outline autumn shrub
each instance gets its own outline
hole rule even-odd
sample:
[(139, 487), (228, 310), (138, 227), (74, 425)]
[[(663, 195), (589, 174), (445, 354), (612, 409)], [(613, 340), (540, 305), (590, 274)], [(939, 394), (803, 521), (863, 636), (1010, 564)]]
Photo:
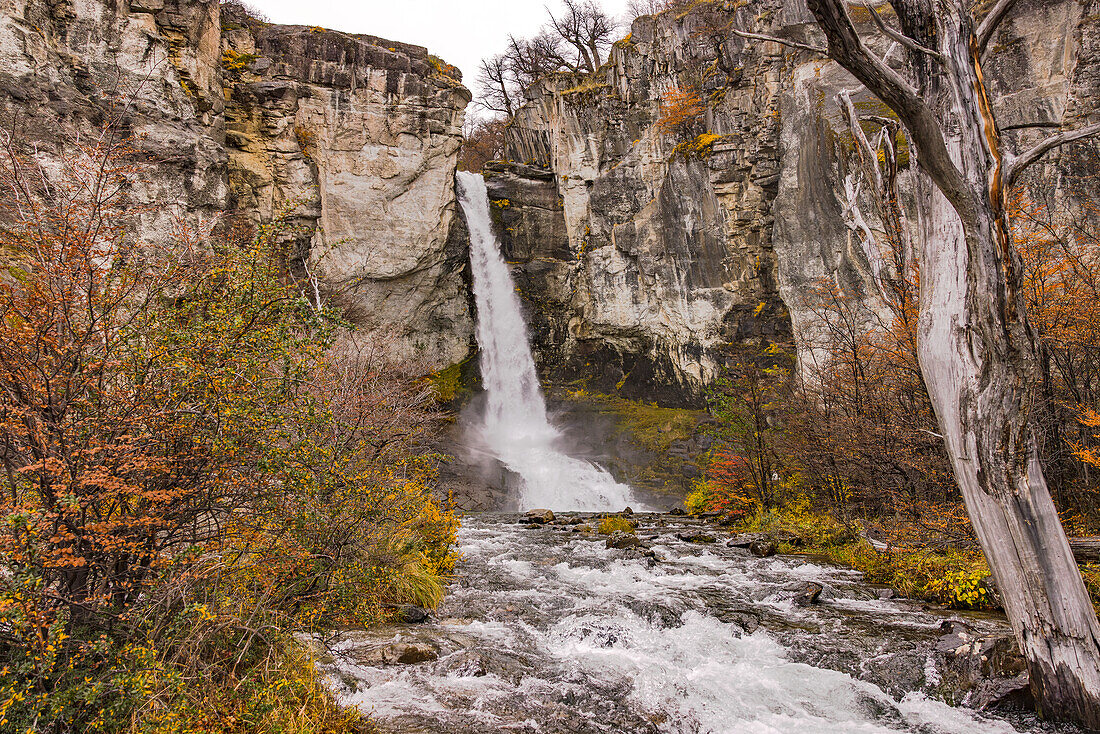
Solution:
[(658, 130), (663, 134), (684, 139), (696, 136), (703, 122), (707, 107), (696, 87), (688, 85), (676, 85), (668, 89), (661, 95), (659, 115), (657, 121)]
[(98, 141), (63, 152), (58, 170), (43, 171), (8, 137), (0, 169), (0, 231), (0, 451), (4, 488), (0, 501), (0, 722), (17, 731), (278, 731), (291, 730), (348, 731), (361, 727), (357, 716), (336, 709), (302, 659), (295, 632), (376, 622), (396, 603), (437, 604), (454, 559), (455, 518), (431, 494), (434, 465), (423, 449), (435, 425), (431, 387), (381, 359), (290, 275), (281, 222), (255, 230), (241, 226), (200, 227), (177, 222), (172, 235), (154, 243), (136, 238), (137, 221), (170, 221), (166, 214), (125, 200), (129, 182), (148, 171), (109, 128)]
[(761, 506), (759, 500), (755, 495), (751, 469), (747, 459), (734, 453), (727, 449), (719, 449), (714, 452), (708, 464), (705, 477), (685, 499), (685, 508), (692, 513), (713, 511), (735, 516), (746, 516)]
[(635, 525), (629, 520), (624, 517), (618, 516), (608, 516), (601, 519), (597, 529), (600, 534), (609, 535), (619, 532), (633, 534), (635, 531)]

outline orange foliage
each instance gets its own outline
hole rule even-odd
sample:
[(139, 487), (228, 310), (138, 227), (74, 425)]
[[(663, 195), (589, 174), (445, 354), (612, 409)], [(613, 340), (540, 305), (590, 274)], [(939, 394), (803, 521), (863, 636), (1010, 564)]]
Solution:
[(683, 86), (677, 85), (667, 90), (662, 96), (660, 104), (660, 114), (657, 122), (657, 126), (660, 132), (665, 135), (686, 136), (693, 134), (702, 123), (707, 108), (700, 95), (699, 91), (693, 86)]

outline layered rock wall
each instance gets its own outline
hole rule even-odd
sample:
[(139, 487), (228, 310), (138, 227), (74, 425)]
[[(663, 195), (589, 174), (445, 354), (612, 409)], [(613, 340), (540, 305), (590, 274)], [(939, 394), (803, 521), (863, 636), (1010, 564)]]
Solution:
[[(490, 189), (501, 203), (501, 229), (530, 308), (540, 361), (546, 369), (638, 395), (694, 402), (739, 345), (758, 346), (786, 333), (793, 335), (801, 365), (808, 370), (821, 361), (825, 327), (821, 315), (824, 302), (838, 294), (868, 330), (891, 318), (879, 291), (886, 239), (838, 95), (847, 92), (860, 115), (893, 115), (834, 62), (772, 42), (739, 38), (730, 28), (820, 44), (824, 42), (802, 0), (710, 1), (636, 20), (595, 80), (557, 74), (531, 90), (509, 133), (507, 157), (514, 163), (489, 170)], [(1094, 120), (1098, 79), (1096, 9), (1092, 0), (1022, 0), (997, 37), (987, 72), (1009, 143), (1023, 147), (1058, 126), (1075, 127)], [(707, 110), (693, 130), (671, 130), (661, 125), (663, 99), (674, 89), (696, 89)], [(1094, 155), (1081, 145), (1047, 165), (1045, 187), (1071, 169), (1094, 170), (1080, 159)], [(551, 224), (545, 206), (530, 207), (532, 190), (543, 203), (557, 199), (558, 224)], [(865, 10), (854, 17), (870, 38), (876, 30)], [(554, 230), (554, 238), (531, 246), (533, 229)], [(875, 50), (898, 63), (898, 50), (875, 40)], [(902, 194), (911, 175), (903, 139)], [(1094, 179), (1073, 190), (1080, 199), (1095, 189)]]
[(463, 275), (466, 257), (452, 230), (456, 220), (453, 187), (464, 108), (471, 98), (454, 73), (420, 47), (318, 28), (284, 27), (254, 21), (211, 0), (15, 0), (0, 12), (0, 116), (22, 141), (32, 144), (45, 167), (56, 167), (67, 149), (99, 138), (105, 122), (112, 121), (112, 134), (128, 135), (146, 160), (126, 193), (135, 206), (134, 237), (152, 240), (169, 237), (177, 219), (209, 221), (226, 210), (241, 209), (259, 223), (289, 214), (285, 235), (302, 275), (316, 280), (316, 292), (340, 304), (363, 337), (384, 345), (390, 356), (419, 363), (425, 372), (459, 362), (470, 352), (472, 327)]

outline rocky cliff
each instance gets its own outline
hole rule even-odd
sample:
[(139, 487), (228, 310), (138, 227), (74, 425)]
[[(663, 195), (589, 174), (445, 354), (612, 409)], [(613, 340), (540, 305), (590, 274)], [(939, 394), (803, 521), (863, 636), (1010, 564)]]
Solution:
[[(833, 62), (776, 43), (739, 37), (728, 29), (821, 43), (802, 0), (703, 1), (635, 21), (627, 38), (617, 44), (595, 80), (559, 74), (531, 89), (508, 134), (507, 163), (490, 167), (488, 177), (507, 251), (529, 306), (539, 358), (545, 368), (635, 395), (693, 402), (738, 345), (766, 343), (778, 336), (793, 335), (803, 367), (814, 364), (823, 326), (819, 312), (827, 292), (836, 289), (868, 328), (888, 316), (875, 283), (885, 255), (867, 243), (886, 241), (838, 95), (847, 91), (859, 113), (888, 117), (892, 114)], [(988, 70), (1000, 120), (1021, 145), (1036, 135), (1034, 126), (1073, 127), (1093, 120), (1097, 33), (1094, 2), (1023, 0), (1001, 32)], [(693, 130), (671, 130), (661, 124), (662, 98), (672, 89), (694, 89), (706, 109)], [(900, 147), (903, 191), (908, 165), (904, 138)], [(855, 18), (871, 36), (874, 27), (865, 12)], [(1047, 172), (1069, 169), (1055, 160)], [(1078, 147), (1062, 157), (1084, 155)]]
[(466, 259), (459, 237), (452, 236), (455, 214), (453, 184), (464, 109), (470, 98), (456, 71), (417, 46), (314, 28), (286, 27), (259, 22), (213, 0), (15, 0), (0, 15), (0, 112), (5, 127), (36, 147), (47, 166), (77, 141), (94, 139), (108, 118), (150, 158), (127, 194), (141, 213), (135, 226), (137, 236), (154, 239), (169, 236), (174, 217), (208, 218), (238, 207), (259, 223), (288, 213), (293, 260), (319, 289), (340, 304), (361, 332), (399, 358), (414, 360), (429, 371), (463, 360), (470, 350), (472, 327), (462, 273)]

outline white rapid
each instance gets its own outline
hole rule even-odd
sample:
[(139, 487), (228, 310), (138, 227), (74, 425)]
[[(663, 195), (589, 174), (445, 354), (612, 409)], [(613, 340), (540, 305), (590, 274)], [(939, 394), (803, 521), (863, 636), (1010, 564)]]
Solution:
[(482, 175), (461, 171), (458, 175), (458, 195), (470, 231), (473, 286), (478, 312), (476, 335), (480, 350), (480, 363), (487, 404), (477, 434), (484, 449), (522, 479), (523, 485), (518, 502), (520, 507), (586, 511), (617, 510), (637, 502), (628, 486), (616, 482), (607, 472), (592, 463), (566, 455), (555, 446), (560, 436), (548, 419), (515, 287), (492, 229), (488, 196)]
[[(934, 698), (943, 682), (953, 680), (957, 650), (942, 648), (940, 624), (949, 613), (904, 600), (882, 599), (853, 572), (790, 556), (756, 559), (746, 550), (726, 546), (722, 532), (687, 518), (635, 514), (639, 534), (656, 558), (605, 548), (605, 537), (566, 524), (529, 527), (515, 523), (519, 516), (467, 516), (459, 535), (462, 561), (444, 604), (428, 623), (397, 625), (337, 636), (326, 669), (342, 701), (358, 706), (386, 734), (800, 734), (1081, 734), (1078, 730), (1042, 724), (1026, 714), (999, 715), (949, 706)], [(419, 663), (380, 665), (378, 651), (389, 646), (428, 650)], [(1011, 634), (1005, 622), (967, 615), (975, 634)], [(803, 608), (794, 599), (811, 580), (824, 588), (819, 603)], [(681, 536), (703, 530), (721, 541), (707, 544), (686, 542)]]

